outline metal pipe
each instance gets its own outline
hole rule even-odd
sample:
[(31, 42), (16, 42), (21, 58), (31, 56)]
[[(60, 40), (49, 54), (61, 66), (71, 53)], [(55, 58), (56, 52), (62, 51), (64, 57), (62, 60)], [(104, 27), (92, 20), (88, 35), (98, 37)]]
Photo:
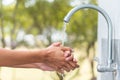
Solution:
[(107, 66), (104, 66), (99, 64), (98, 67), (98, 71), (101, 72), (110, 72), (115, 70), (113, 69), (114, 70), (109, 70), (111, 69), (112, 59), (112, 22), (110, 18), (106, 12), (101, 8), (97, 6), (89, 4), (85, 4), (87, 5), (80, 5), (76, 7), (69, 11), (67, 15), (65, 16), (64, 21), (64, 22), (68, 23), (69, 22), (72, 15), (76, 12), (81, 9), (88, 8), (96, 10), (101, 13), (104, 17), (107, 23), (108, 27), (108, 48), (107, 46), (108, 54), (108, 61)]

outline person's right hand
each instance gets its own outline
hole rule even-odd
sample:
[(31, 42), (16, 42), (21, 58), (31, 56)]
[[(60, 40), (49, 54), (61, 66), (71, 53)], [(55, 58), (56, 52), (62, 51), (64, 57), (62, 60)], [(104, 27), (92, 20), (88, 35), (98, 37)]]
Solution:
[(72, 50), (70, 49), (72, 48), (61, 46), (61, 43), (53, 43), (52, 45), (45, 49), (45, 53), (46, 51), (45, 56), (43, 63), (44, 63), (57, 71), (63, 73), (64, 71), (64, 70), (68, 72), (71, 70), (72, 70), (78, 67), (78, 66), (75, 59), (73, 57), (71, 53)]

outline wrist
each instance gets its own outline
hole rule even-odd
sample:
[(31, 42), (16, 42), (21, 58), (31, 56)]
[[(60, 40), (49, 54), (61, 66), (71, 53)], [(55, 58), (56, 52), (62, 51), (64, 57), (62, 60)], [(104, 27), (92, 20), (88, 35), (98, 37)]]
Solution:
[(45, 62), (45, 57), (47, 53), (46, 49), (42, 49), (40, 50), (33, 51), (34, 55), (35, 54), (34, 56), (36, 60), (36, 62), (43, 63)]

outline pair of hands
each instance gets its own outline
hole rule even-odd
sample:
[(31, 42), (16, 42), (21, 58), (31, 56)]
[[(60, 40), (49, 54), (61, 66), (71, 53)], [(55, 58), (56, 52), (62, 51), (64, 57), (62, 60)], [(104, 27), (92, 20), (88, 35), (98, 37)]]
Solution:
[[(41, 60), (43, 61), (40, 61), (40, 64), (38, 60), (38, 63), (25, 64), (21, 65), (15, 65), (11, 67), (26, 68), (34, 68), (41, 69), (45, 71), (57, 71), (61, 73), (65, 73), (63, 72), (66, 71), (68, 72), (75, 69), (75, 68), (79, 67), (79, 66), (71, 53), (72, 53), (72, 49), (71, 48), (62, 46), (60, 42), (56, 42), (58, 43), (54, 43), (48, 47), (42, 50), (43, 53), (43, 54), (40, 59), (38, 55), (38, 57), (39, 60)], [(37, 52), (38, 54), (39, 55), (41, 51), (41, 50), (37, 50)], [(35, 50), (34, 52), (36, 52)]]
[(54, 43), (47, 48), (46, 47), (45, 52), (46, 52), (44, 58), (43, 63), (34, 63), (37, 67), (43, 70), (52, 71), (57, 71), (61, 73), (65, 73), (63, 72), (66, 71), (68, 72), (75, 69), (76, 68), (80, 66), (76, 63), (78, 62), (76, 61), (71, 53), (72, 53), (72, 49), (71, 48), (62, 46), (60, 42), (56, 42), (58, 43)]

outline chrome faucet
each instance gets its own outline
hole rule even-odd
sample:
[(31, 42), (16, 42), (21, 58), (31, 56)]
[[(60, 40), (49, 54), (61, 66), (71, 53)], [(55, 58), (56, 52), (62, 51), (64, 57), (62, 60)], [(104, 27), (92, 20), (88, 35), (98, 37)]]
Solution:
[(108, 41), (107, 45), (108, 55), (108, 59), (107, 64), (103, 65), (98, 63), (97, 70), (100, 72), (111, 72), (115, 71), (115, 68), (111, 65), (113, 64), (112, 55), (112, 23), (110, 18), (106, 12), (101, 8), (97, 6), (88, 4), (84, 5), (80, 5), (76, 7), (69, 11), (67, 15), (65, 16), (64, 21), (64, 22), (68, 23), (69, 22), (72, 15), (76, 12), (81, 9), (88, 8), (90, 8), (96, 10), (101, 13), (104, 17), (107, 23), (108, 27)]

